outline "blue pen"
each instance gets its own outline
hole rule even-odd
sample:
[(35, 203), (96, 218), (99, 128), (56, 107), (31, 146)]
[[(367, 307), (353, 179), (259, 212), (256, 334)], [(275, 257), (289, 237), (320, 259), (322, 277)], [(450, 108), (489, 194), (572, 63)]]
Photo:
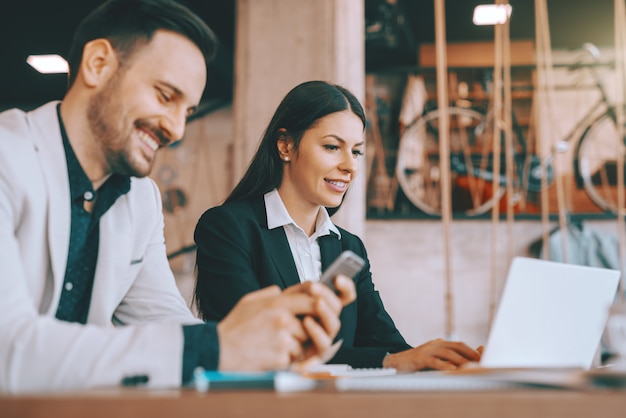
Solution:
[(275, 372), (230, 372), (208, 371), (198, 367), (194, 372), (194, 385), (197, 391), (204, 392), (209, 390), (228, 389), (274, 389), (274, 384)]

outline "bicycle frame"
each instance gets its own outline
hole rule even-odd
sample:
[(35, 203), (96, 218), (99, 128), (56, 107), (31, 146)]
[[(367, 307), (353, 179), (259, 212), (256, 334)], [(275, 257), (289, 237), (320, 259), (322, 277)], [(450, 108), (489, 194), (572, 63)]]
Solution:
[[(579, 118), (575, 125), (557, 142), (555, 146), (551, 147), (550, 152), (543, 161), (539, 159), (532, 161), (527, 174), (521, 177), (528, 182), (523, 185), (523, 189), (531, 191), (540, 191), (542, 186), (541, 182), (542, 180), (543, 167), (546, 167), (548, 171), (548, 178), (546, 183), (548, 186), (552, 184), (553, 177), (551, 173), (552, 162), (556, 153), (563, 153), (568, 150), (571, 142), (578, 140), (583, 136), (586, 131), (598, 118), (602, 117), (605, 113), (609, 112), (614, 123), (616, 123), (616, 118), (614, 108), (610, 103), (601, 79), (596, 70), (599, 53), (596, 47), (590, 44), (585, 44), (582, 49), (594, 58), (596, 62), (589, 64), (584, 64), (581, 62), (568, 66), (569, 71), (579, 71), (585, 68), (589, 68), (593, 79), (592, 88), (600, 93), (600, 97), (596, 101), (583, 116)], [(583, 180), (577, 162), (577, 150), (574, 150), (573, 160), (575, 181), (578, 188), (583, 188)], [(516, 129), (515, 116), (513, 112), (514, 128), (519, 141), (525, 146), (525, 140), (519, 128)]]
[[(549, 149), (547, 156), (543, 157), (534, 150), (530, 152), (524, 133), (513, 110), (511, 116), (514, 135), (517, 139), (513, 152), (514, 174), (512, 180), (507, 175), (506, 164), (500, 164), (499, 186), (513, 182), (515, 195), (508, 198), (517, 199), (520, 192), (541, 192), (554, 181), (553, 161), (557, 152), (562, 153), (568, 150), (572, 141), (576, 146), (573, 150), (574, 176), (578, 187), (584, 184), (585, 191), (589, 194), (589, 183), (587, 166), (588, 150), (594, 149), (596, 138), (606, 138), (595, 127), (616, 122), (614, 107), (610, 103), (597, 68), (607, 64), (585, 63), (581, 60), (567, 67), (570, 71), (590, 70), (594, 81), (586, 83), (600, 95), (559, 141)], [(489, 137), (494, 123), (488, 94), (486, 107), (476, 107), (471, 102), (461, 99), (462, 103), (451, 106), (448, 113), (456, 118), (450, 125), (456, 130), (449, 134), (458, 141), (456, 147), (451, 147), (448, 156), (454, 183), (468, 192), (473, 205), (462, 211), (471, 216), (483, 213), (491, 208), (502, 196), (505, 191), (499, 190), (497, 195), (484, 195), (484, 183), (493, 183), (495, 177), (493, 170), (495, 158), (505, 159), (504, 151), (500, 156), (494, 156), (490, 145), (494, 139)], [(440, 157), (434, 145), (438, 142), (440, 113), (437, 109), (427, 108), (422, 115), (409, 124), (401, 141), (396, 170), (400, 184), (406, 195), (417, 207), (430, 214), (439, 214), (438, 199), (440, 179), (437, 162)], [(593, 47), (586, 45), (583, 49), (596, 59)], [(589, 196), (600, 207), (606, 210), (594, 196)], [(582, 175), (579, 167), (579, 161), (584, 165)], [(580, 86), (575, 81), (569, 87)], [(474, 145), (483, 144), (474, 151)], [(472, 138), (483, 138), (472, 142)], [(432, 150), (434, 154), (428, 154), (428, 150)]]

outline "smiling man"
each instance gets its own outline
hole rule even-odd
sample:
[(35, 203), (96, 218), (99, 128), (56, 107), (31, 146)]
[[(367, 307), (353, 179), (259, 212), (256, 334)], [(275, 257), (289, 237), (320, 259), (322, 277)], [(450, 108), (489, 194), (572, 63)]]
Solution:
[(222, 322), (202, 322), (193, 316), (178, 291), (165, 254), (160, 193), (148, 177), (158, 149), (183, 138), (186, 119), (199, 104), (206, 80), (206, 64), (213, 58), (216, 43), (212, 32), (198, 17), (179, 4), (169, 0), (110, 0), (90, 14), (77, 28), (70, 54), (69, 89), (62, 102), (51, 102), (29, 113), (13, 109), (0, 114), (0, 325), (0, 393), (78, 389), (124, 384), (168, 387), (187, 382), (195, 368), (261, 370), (281, 368), (322, 357), (339, 329), (338, 315), (343, 305), (354, 299), (354, 287), (349, 280), (337, 280), (342, 292), (339, 298), (323, 286), (295, 286), (283, 292), (276, 287), (249, 295)]

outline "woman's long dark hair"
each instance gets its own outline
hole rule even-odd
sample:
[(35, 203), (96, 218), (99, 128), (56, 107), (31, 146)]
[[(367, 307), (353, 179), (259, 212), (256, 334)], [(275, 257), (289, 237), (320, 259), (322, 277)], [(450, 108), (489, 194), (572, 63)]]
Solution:
[[(322, 81), (310, 81), (297, 85), (283, 98), (265, 131), (257, 151), (252, 160), (245, 174), (227, 198), (226, 202), (257, 198), (280, 186), (283, 175), (283, 164), (278, 151), (277, 142), (279, 137), (287, 135), (293, 142), (294, 152), (298, 149), (303, 134), (322, 118), (332, 113), (349, 110), (360, 118), (365, 129), (366, 118), (362, 106), (353, 94), (343, 87)], [(328, 208), (331, 215), (339, 208)]]

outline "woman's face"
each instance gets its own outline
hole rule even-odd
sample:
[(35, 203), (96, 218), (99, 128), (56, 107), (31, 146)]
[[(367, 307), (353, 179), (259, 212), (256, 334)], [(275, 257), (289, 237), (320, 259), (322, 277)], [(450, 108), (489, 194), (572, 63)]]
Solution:
[(305, 210), (307, 206), (315, 209), (320, 206), (335, 207), (340, 205), (344, 195), (357, 172), (360, 158), (364, 151), (364, 129), (361, 119), (349, 110), (330, 114), (320, 119), (308, 130), (303, 135), (297, 151), (294, 151), (290, 141), (279, 141), (279, 148), (282, 158), (288, 157), (289, 161), (285, 164), (283, 178), (279, 191), (282, 198), (296, 203)]

